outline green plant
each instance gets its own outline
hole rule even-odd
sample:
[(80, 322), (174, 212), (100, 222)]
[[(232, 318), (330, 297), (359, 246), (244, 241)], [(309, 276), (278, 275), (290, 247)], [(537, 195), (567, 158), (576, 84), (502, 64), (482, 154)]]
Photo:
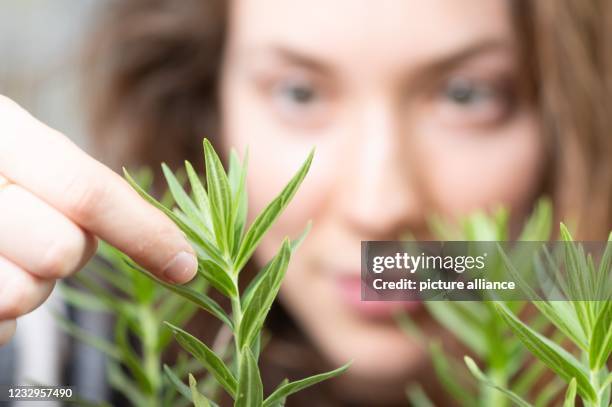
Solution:
[[(562, 335), (564, 340), (573, 343), (573, 348), (568, 350), (560, 345), (561, 341), (552, 341), (548, 338), (519, 319), (515, 313), (503, 302), (496, 302), (495, 307), (502, 320), (506, 323), (529, 351), (569, 385), (565, 399), (566, 404), (573, 405), (576, 393), (580, 398), (584, 407), (608, 407), (611, 401), (612, 374), (608, 370), (607, 364), (612, 348), (612, 299), (611, 295), (612, 233), (610, 233), (607, 246), (598, 265), (591, 255), (586, 252), (581, 244), (574, 243), (572, 237), (566, 227), (561, 223), (561, 236), (564, 242), (565, 272), (559, 286), (566, 298), (577, 300), (559, 301), (541, 299), (532, 303)], [(505, 389), (501, 389), (505, 394), (517, 398)], [(506, 260), (507, 267), (511, 269), (513, 264)], [(476, 373), (475, 364), (471, 364), (471, 370)], [(531, 406), (528, 402), (522, 400), (522, 405)], [(514, 275), (517, 270), (510, 270)]]
[[(533, 391), (537, 380), (542, 374), (544, 367), (541, 363), (534, 363), (517, 338), (509, 336), (510, 330), (500, 318), (492, 301), (428, 301), (424, 303), (428, 312), (436, 321), (456, 338), (472, 357), (476, 358), (482, 363), (487, 374), (497, 384), (510, 387), (519, 394), (527, 394)], [(405, 314), (399, 314), (398, 321), (408, 334), (419, 338), (429, 351), (435, 372), (441, 386), (456, 403), (465, 407), (482, 406), (505, 406), (509, 403), (504, 396), (486, 383), (472, 379), (461, 355), (446, 351), (439, 339), (425, 338), (418, 328)], [(457, 223), (445, 222), (439, 217), (432, 217), (430, 226), (438, 239), (445, 240), (472, 241), (507, 241), (509, 237), (509, 212), (500, 207), (490, 215), (480, 212), (473, 213)], [(549, 239), (552, 220), (552, 209), (549, 201), (544, 199), (539, 201), (520, 234), (518, 240), (531, 241), (543, 241)], [(408, 397), (415, 406), (426, 406), (427, 395), (413, 383), (408, 389)], [(544, 404), (561, 388), (559, 381), (551, 381), (541, 395), (539, 403)], [(521, 312), (527, 305), (523, 302), (514, 302), (508, 305), (516, 312)], [(545, 321), (534, 315), (531, 321), (543, 328)], [(504, 267), (501, 261), (497, 267)]]
[[(162, 328), (162, 322), (166, 320), (177, 326), (181, 326), (189, 320), (198, 309), (195, 305), (185, 301), (179, 296), (169, 292), (126, 264), (122, 254), (116, 249), (104, 242), (100, 242), (96, 257), (89, 263), (84, 271), (76, 275), (69, 284), (60, 284), (60, 291), (66, 303), (89, 312), (104, 313), (112, 319), (113, 337), (108, 338), (93, 334), (61, 315), (55, 315), (59, 325), (76, 338), (101, 351), (107, 358), (107, 382), (128, 400), (131, 405), (141, 407), (170, 407), (186, 405), (189, 401), (176, 391), (174, 384), (164, 373), (162, 357), (172, 340), (171, 331)], [(198, 363), (188, 359), (183, 352), (172, 369), (179, 378), (187, 378), (188, 372), (197, 372), (201, 370)], [(138, 175), (139, 182), (147, 188), (152, 182), (151, 172), (142, 170)], [(203, 292), (208, 291), (208, 283), (201, 278), (190, 285), (191, 289)], [(208, 377), (204, 385), (209, 393), (215, 394), (220, 387)], [(219, 339), (216, 347), (220, 353), (227, 353), (227, 343)], [(165, 205), (172, 205), (172, 197), (167, 193), (162, 199)], [(82, 405), (95, 404), (79, 400)]]
[[(573, 406), (576, 393), (580, 395), (584, 406), (607, 406), (610, 402), (610, 386), (612, 378), (606, 366), (612, 347), (612, 308), (609, 301), (562, 301), (504, 302), (498, 301), (468, 302), (430, 302), (425, 304), (434, 318), (457, 337), (480, 362), (483, 371), (470, 356), (465, 356), (463, 362), (458, 358), (445, 352), (439, 342), (434, 342), (430, 347), (434, 367), (442, 385), (453, 399), (465, 406), (500, 406), (509, 404), (531, 406), (525, 399), (534, 398), (534, 405), (541, 406), (549, 404), (568, 383), (564, 406)], [(562, 224), (561, 231), (565, 242), (568, 283), (564, 286), (565, 290), (586, 289), (582, 292), (570, 291), (565, 293), (568, 298), (610, 298), (610, 273), (612, 249), (609, 241), (598, 268), (590, 256), (572, 244), (568, 230)], [(506, 240), (508, 236), (508, 214), (501, 210), (491, 216), (478, 213), (466, 218), (458, 229), (434, 219), (434, 227), (443, 238), (450, 240)], [(518, 239), (541, 241), (548, 240), (552, 218), (550, 204), (541, 200)], [(411, 386), (407, 394), (414, 405), (423, 406), (431, 403), (419, 387)], [(413, 334), (419, 335), (418, 330), (406, 316), (400, 316), (400, 323)], [(570, 339), (576, 346), (579, 358), (560, 345)], [(500, 267), (514, 267), (507, 257), (502, 256)], [(465, 379), (466, 367), (476, 379), (476, 383)], [(522, 313), (529, 304), (533, 304), (538, 312)], [(546, 367), (557, 374), (546, 382)], [(517, 318), (522, 314), (526, 323)], [(509, 270), (515, 275), (520, 275), (516, 270)], [(580, 284), (581, 280), (590, 284)]]
[[(234, 401), (234, 406), (275, 406), (283, 404), (287, 397), (307, 387), (340, 374), (348, 368), (348, 364), (335, 370), (292, 382), (286, 380), (280, 383), (275, 390), (264, 399), (262, 382), (258, 366), (263, 325), (269, 310), (278, 293), (292, 254), (306, 236), (308, 229), (296, 241), (284, 240), (279, 251), (262, 269), (243, 291), (238, 288), (241, 273), (262, 238), (291, 200), (309, 169), (313, 156), (312, 151), (299, 170), (280, 193), (254, 220), (247, 229), (247, 199), (246, 184), (247, 158), (242, 164), (235, 152), (231, 152), (227, 174), (211, 144), (205, 138), (204, 147), (206, 189), (189, 161), (185, 166), (191, 189), (191, 196), (185, 190), (170, 169), (164, 164), (162, 168), (177, 207), (172, 209), (154, 199), (125, 171), (128, 182), (148, 201), (162, 211), (176, 223), (193, 245), (198, 257), (198, 275), (231, 302), (231, 310), (229, 314), (207, 294), (191, 287), (170, 285), (159, 280), (125, 256), (125, 263), (151, 280), (163, 286), (216, 317), (231, 330), (234, 347), (231, 363), (227, 364), (223, 357), (201, 341), (170, 321), (166, 322), (180, 345), (196, 359)], [(193, 400), (196, 406), (216, 405), (211, 394), (202, 395), (195, 378), (190, 375), (188, 387), (171, 368), (165, 372), (181, 394)]]

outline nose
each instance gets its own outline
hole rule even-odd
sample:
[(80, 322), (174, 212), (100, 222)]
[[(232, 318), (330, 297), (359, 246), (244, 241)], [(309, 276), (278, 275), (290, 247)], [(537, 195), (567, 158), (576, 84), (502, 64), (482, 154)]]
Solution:
[(342, 177), (344, 181), (339, 187), (341, 207), (339, 209), (346, 222), (362, 236), (371, 240), (397, 239), (403, 234), (409, 231), (415, 233), (424, 227), (424, 218), (416, 176), (418, 163), (415, 152), (410, 149), (407, 133), (408, 121), (402, 116), (402, 112), (390, 103), (379, 101), (369, 104), (359, 111), (352, 121), (355, 125), (348, 136), (347, 149), (343, 165), (346, 176)]

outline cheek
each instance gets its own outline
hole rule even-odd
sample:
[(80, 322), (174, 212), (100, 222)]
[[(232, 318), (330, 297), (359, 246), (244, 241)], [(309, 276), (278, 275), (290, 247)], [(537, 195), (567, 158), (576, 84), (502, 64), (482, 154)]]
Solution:
[(477, 209), (491, 209), (500, 204), (519, 212), (532, 202), (538, 192), (543, 169), (544, 146), (538, 133), (535, 119), (530, 115), (523, 115), (510, 124), (489, 134), (453, 134), (437, 137), (438, 142), (433, 141), (436, 137), (424, 144), (429, 164), (423, 165), (425, 184), (430, 201), (439, 212), (452, 217), (458, 217)]

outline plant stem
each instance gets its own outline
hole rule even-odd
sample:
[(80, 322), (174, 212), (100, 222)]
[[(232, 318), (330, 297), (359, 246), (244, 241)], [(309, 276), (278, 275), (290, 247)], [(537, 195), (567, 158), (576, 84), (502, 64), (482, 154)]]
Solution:
[(158, 337), (158, 324), (150, 309), (145, 304), (138, 308), (138, 319), (142, 327), (143, 337), (143, 367), (152, 388), (151, 394), (147, 394), (147, 406), (155, 407), (159, 406), (159, 402), (162, 384), (161, 375), (160, 356), (156, 350)]
[(601, 405), (601, 397), (599, 385), (598, 372), (594, 370), (590, 370), (589, 378), (592, 385), (595, 390), (597, 398), (593, 404), (593, 406), (598, 407)]
[[(240, 341), (239, 334), (238, 332), (243, 315), (242, 312), (240, 293), (239, 292), (236, 296), (231, 299), (232, 314), (232, 318), (234, 326), (234, 333), (235, 355), (234, 359), (236, 368), (236, 375), (240, 372), (241, 350), (239, 345)], [(238, 287), (238, 281), (237, 274), (231, 270), (229, 275), (233, 276), (235, 286)]]
[[(508, 400), (505, 395), (487, 385), (484, 390), (488, 396), (486, 399), (488, 400), (485, 405), (488, 406), (497, 406), (502, 407), (508, 405)], [(501, 387), (506, 388), (507, 386), (507, 376), (506, 371), (502, 368), (492, 368), (490, 371), (489, 376), (493, 382)]]

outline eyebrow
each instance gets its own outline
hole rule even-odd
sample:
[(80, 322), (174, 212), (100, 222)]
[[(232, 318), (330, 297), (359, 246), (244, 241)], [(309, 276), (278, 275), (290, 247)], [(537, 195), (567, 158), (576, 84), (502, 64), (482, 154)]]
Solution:
[(295, 51), (281, 46), (273, 47), (273, 52), (282, 58), (294, 63), (320, 71), (329, 71), (333, 68), (322, 62), (320, 62), (319, 58), (311, 56), (306, 53), (303, 53), (299, 51)]
[[(427, 79), (445, 72), (479, 55), (500, 51), (511, 52), (515, 52), (516, 48), (512, 42), (498, 39), (487, 39), (473, 42), (465, 46), (458, 46), (456, 50), (441, 53), (436, 55), (422, 63), (415, 66), (410, 76), (418, 80)], [(334, 66), (325, 62), (324, 58), (318, 57), (307, 51), (303, 51), (284, 45), (275, 45), (264, 50), (264, 53), (280, 59), (285, 62), (303, 67), (325, 75), (338, 75), (337, 70)], [(261, 48), (252, 48), (245, 53), (248, 54), (260, 54)]]
[(464, 47), (460, 47), (458, 51), (450, 52), (448, 54), (435, 57), (432, 62), (428, 62), (418, 69), (424, 69), (427, 71), (442, 72), (447, 71), (479, 55), (501, 51), (514, 53), (516, 49), (512, 42), (494, 39), (486, 39)]
[(337, 71), (332, 65), (324, 62), (324, 58), (319, 57), (307, 51), (297, 50), (297, 46), (293, 48), (286, 45), (274, 45), (270, 47), (262, 48), (255, 47), (247, 50), (243, 54), (248, 58), (254, 56), (265, 55), (265, 57), (273, 56), (273, 58), (277, 58), (287, 63), (300, 66), (323, 74), (333, 74)]

